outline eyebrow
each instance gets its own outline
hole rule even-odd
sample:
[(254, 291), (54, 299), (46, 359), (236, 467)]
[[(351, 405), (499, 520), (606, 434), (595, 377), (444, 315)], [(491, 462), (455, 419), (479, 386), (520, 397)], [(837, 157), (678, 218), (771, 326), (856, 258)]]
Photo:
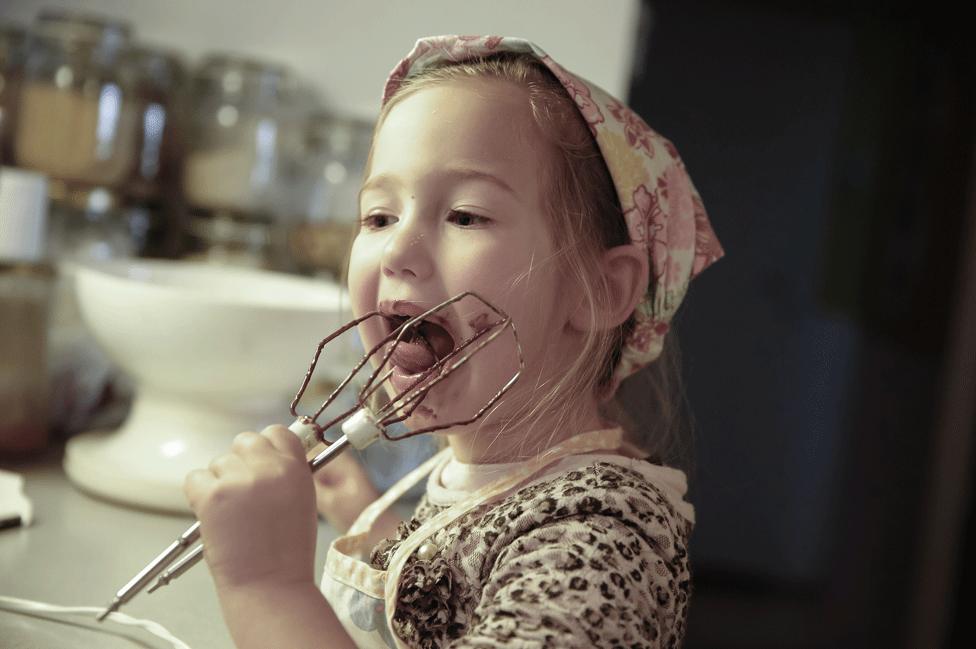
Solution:
[[(518, 194), (509, 184), (499, 177), (483, 170), (469, 167), (453, 166), (433, 174), (450, 179), (467, 180), (479, 180), (493, 184), (518, 199)], [(400, 184), (397, 177), (387, 172), (373, 177), (364, 182), (357, 196), (357, 202), (361, 201), (362, 195), (368, 190), (376, 186), (389, 184), (396, 185)]]

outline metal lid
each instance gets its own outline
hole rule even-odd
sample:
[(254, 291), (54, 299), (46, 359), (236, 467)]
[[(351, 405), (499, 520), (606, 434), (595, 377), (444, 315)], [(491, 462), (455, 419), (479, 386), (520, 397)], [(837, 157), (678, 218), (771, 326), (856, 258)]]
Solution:
[(126, 43), (131, 39), (132, 31), (130, 24), (110, 17), (86, 12), (55, 8), (50, 8), (39, 11), (32, 29), (38, 34), (67, 41), (88, 42), (108, 42), (112, 44)]
[[(0, 67), (4, 67), (12, 62), (17, 61), (22, 58), (25, 44), (27, 40), (27, 30), (17, 25), (0, 23)], [(4, 71), (0, 68), (0, 75)]]
[(231, 54), (214, 53), (205, 57), (195, 69), (194, 76), (197, 92), (215, 92), (226, 97), (250, 97), (281, 102), (292, 98), (298, 87), (297, 79), (288, 67), (274, 63)]

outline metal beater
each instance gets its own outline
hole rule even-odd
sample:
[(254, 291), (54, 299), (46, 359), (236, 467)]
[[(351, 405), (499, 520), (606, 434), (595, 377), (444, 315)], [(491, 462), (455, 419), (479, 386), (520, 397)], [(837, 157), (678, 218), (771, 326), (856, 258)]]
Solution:
[[(336, 457), (350, 445), (362, 450), (381, 436), (389, 440), (397, 440), (454, 426), (470, 424), (484, 415), (517, 381), (524, 367), (522, 352), (514, 324), (509, 316), (473, 292), (467, 291), (399, 324), (364, 356), (312, 415), (299, 415), (296, 409), (308, 386), (323, 350), (329, 343), (350, 329), (371, 318), (388, 316), (378, 311), (371, 312), (348, 323), (320, 342), (299, 390), (290, 405), (290, 413), (297, 418), (288, 428), (302, 439), (307, 453), (321, 443), (327, 446), (308, 462), (313, 473)], [(507, 330), (511, 331), (516, 353), (517, 369), (508, 381), (469, 419), (420, 428), (394, 438), (388, 435), (385, 428), (408, 418), (433, 388)], [(406, 389), (398, 393), (373, 411), (368, 402), (394, 372), (390, 360), (398, 346), (405, 341), (420, 337), (419, 328), (426, 320), (466, 298), (477, 300), (500, 318), (481, 327), (470, 337), (454, 345), (453, 349), (417, 376)], [(156, 583), (149, 589), (150, 593), (178, 578), (203, 558), (203, 544), (198, 545), (169, 569), (175, 560), (200, 538), (200, 524), (198, 520), (183, 533), (118, 591), (110, 604), (96, 619), (101, 621), (137, 595), (156, 577)], [(382, 357), (358, 393), (355, 405), (324, 424), (317, 423), (317, 419), (332, 403), (363, 367), (382, 351)], [(324, 438), (325, 431), (340, 422), (342, 435), (331, 443)]]

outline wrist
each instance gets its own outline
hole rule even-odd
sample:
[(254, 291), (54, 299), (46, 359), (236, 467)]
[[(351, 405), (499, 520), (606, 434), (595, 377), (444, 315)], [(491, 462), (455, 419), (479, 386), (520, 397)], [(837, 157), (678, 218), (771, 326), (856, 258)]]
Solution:
[(215, 583), (219, 597), (238, 600), (281, 597), (285, 599), (307, 593), (311, 591), (317, 592), (317, 586), (311, 578), (285, 578), (278, 576), (270, 576), (265, 578), (256, 579), (240, 580), (225, 578), (215, 579)]
[(238, 649), (266, 649), (272, 645), (299, 649), (321, 647), (324, 639), (329, 639), (333, 648), (354, 647), (323, 595), (312, 581), (289, 582), (285, 581), (264, 581), (247, 583), (223, 588), (218, 593), (223, 616)]
[(221, 586), (231, 593), (279, 593), (298, 592), (310, 588), (317, 588), (312, 578), (283, 578), (271, 577), (263, 579), (253, 579), (246, 581), (239, 581), (235, 582), (225, 581)]

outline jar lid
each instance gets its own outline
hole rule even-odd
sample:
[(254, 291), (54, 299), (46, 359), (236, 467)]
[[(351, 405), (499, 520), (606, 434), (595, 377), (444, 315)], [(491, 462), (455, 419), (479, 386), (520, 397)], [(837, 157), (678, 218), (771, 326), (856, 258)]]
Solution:
[(94, 43), (103, 42), (113, 45), (120, 45), (131, 40), (132, 27), (126, 22), (93, 13), (56, 8), (48, 8), (40, 11), (36, 17), (33, 29), (37, 34), (71, 42), (83, 42)]
[(14, 61), (18, 60), (22, 57), (23, 49), (27, 39), (27, 31), (19, 26), (10, 24), (0, 24), (0, 69), (4, 69)]
[(218, 95), (227, 98), (250, 98), (254, 100), (270, 101), (280, 103), (293, 100), (298, 88), (297, 78), (288, 67), (274, 63), (231, 54), (214, 53), (205, 57), (196, 68), (193, 75), (197, 94)]
[(13, 260), (33, 262), (39, 261), (44, 255), (48, 205), (47, 178), (42, 174), (11, 167), (0, 167), (0, 260), (9, 261)]
[(181, 56), (174, 51), (164, 48), (140, 44), (130, 49), (130, 57), (137, 71), (141, 84), (163, 90), (180, 90), (184, 84), (187, 76), (187, 69)]

